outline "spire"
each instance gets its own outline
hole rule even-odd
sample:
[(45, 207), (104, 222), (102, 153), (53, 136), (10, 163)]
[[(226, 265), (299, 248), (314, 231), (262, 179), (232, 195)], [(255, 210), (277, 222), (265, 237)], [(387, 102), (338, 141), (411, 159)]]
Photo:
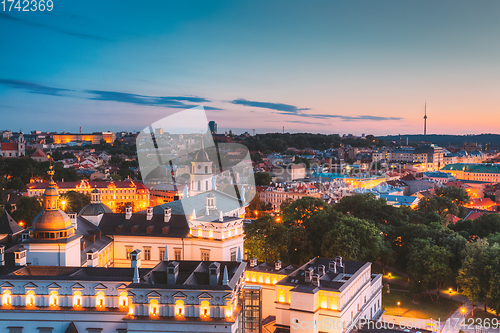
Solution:
[(134, 270), (133, 284), (134, 283), (138, 283), (140, 282), (139, 273), (139, 269), (137, 265)]
[(241, 249), (242, 248), (238, 247), (237, 255), (237, 259), (236, 261), (241, 263), (242, 261), (241, 253)]
[(58, 203), (59, 195), (56, 184), (53, 179), (53, 176), (55, 173), (51, 164), (47, 173), (50, 177), (49, 184), (48, 188), (45, 190), (44, 195), (45, 209), (48, 210), (57, 210), (58, 208)]
[(224, 269), (224, 271), (222, 283), (224, 285), (228, 285), (228, 277), (227, 264)]
[(168, 250), (168, 248), (166, 244), (165, 249), (164, 257), (163, 261), (169, 261)]

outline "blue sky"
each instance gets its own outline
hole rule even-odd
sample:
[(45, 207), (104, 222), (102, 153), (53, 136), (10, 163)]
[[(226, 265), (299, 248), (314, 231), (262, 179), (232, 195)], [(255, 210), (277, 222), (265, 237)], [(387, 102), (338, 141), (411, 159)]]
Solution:
[(424, 102), (428, 101), (428, 133), (449, 134), (497, 132), (500, 119), (500, 70), (498, 37), (500, 32), (500, 2), (496, 1), (235, 1), (131, 1), (55, 0), (52, 12), (0, 11), (0, 102), (1, 128), (16, 130), (78, 131), (80, 125), (85, 132), (108, 130), (140, 130), (156, 120), (191, 106), (203, 105), (207, 109), (208, 119), (216, 121), (222, 130), (270, 132), (285, 130), (295, 132), (398, 134), (422, 132)]

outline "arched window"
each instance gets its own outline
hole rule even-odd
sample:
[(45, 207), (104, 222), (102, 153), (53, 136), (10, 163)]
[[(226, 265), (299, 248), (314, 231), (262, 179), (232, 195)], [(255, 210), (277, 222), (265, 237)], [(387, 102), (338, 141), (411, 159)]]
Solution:
[(121, 292), (119, 295), (119, 306), (123, 308), (127, 307), (128, 305), (128, 294), (125, 292)]
[(198, 181), (198, 191), (201, 191), (201, 183), (202, 182)]
[(209, 238), (213, 238), (213, 231), (211, 228), (209, 231)]
[(73, 306), (76, 307), (82, 307), (83, 303), (82, 294), (80, 291), (75, 291), (73, 295)]
[(226, 303), (225, 312), (226, 317), (232, 317), (233, 311), (232, 305), (231, 301), (229, 301)]
[(184, 316), (184, 302), (181, 300), (177, 300), (175, 304), (175, 315), (179, 317)]
[(49, 302), (50, 306), (58, 306), (58, 292), (56, 291), (51, 291), (49, 297)]
[(159, 307), (158, 300), (154, 299), (152, 299), (149, 304), (149, 312), (150, 316), (158, 316), (159, 314)]
[(105, 296), (103, 292), (98, 292), (96, 295), (96, 307), (105, 307)]
[(3, 293), (2, 300), (2, 305), (10, 305), (12, 304), (11, 297), (11, 292), (9, 290), (5, 290)]
[(202, 237), (202, 229), (198, 229), (198, 237)]
[(200, 317), (203, 318), (209, 318), (210, 316), (210, 306), (208, 301), (202, 301), (200, 305)]
[(29, 290), (26, 294), (26, 306), (34, 306), (35, 304), (35, 294), (33, 290)]

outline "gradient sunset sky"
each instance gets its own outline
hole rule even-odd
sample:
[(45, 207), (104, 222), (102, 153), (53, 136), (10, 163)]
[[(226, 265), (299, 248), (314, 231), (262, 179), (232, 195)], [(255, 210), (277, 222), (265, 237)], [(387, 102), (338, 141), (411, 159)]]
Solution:
[(427, 100), (428, 134), (500, 133), (500, 1), (332, 1), (135, 1), (53, 0), (54, 8), (51, 12), (0, 11), (0, 129), (56, 131), (97, 131), (140, 130), (156, 120), (190, 107), (204, 105), (209, 120), (215, 120), (222, 131), (231, 129), (239, 133), (255, 129), (257, 133), (284, 131), (295, 132), (373, 134), (419, 134), (423, 132), (424, 104)]

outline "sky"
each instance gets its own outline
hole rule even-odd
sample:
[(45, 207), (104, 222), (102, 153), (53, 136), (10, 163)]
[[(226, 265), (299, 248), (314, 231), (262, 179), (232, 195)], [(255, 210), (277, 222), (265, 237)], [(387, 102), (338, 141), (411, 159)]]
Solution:
[(70, 132), (121, 131), (141, 130), (156, 121), (176, 112), (201, 105), (206, 109), (207, 119), (217, 121), (219, 131), (250, 132), (299, 132), (352, 134), (422, 134), (425, 103), (428, 117), (427, 133), (434, 134), (500, 133), (500, 42), (500, 1), (423, 0), (417, 1), (384, 0), (372, 1), (291, 1), (203, 1), (53, 0), (53, 11), (26, 12), (0, 7), (0, 129), (28, 132), (32, 130)]

